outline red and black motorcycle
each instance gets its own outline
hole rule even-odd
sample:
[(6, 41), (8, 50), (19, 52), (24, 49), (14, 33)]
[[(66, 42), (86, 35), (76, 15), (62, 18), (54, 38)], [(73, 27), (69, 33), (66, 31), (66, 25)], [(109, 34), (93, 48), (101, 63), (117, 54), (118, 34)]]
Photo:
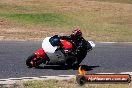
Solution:
[(77, 60), (80, 62), (76, 63), (79, 65), (85, 57), (87, 53), (87, 51), (93, 50), (91, 49), (96, 46), (95, 45), (92, 41), (88, 41), (86, 44), (85, 43), (81, 52), (78, 56), (79, 56), (81, 57), (76, 57), (69, 52), (71, 52), (73, 48), (73, 44), (70, 42), (66, 40), (60, 40), (61, 46), (61, 50), (60, 47), (56, 46), (53, 46), (53, 44), (57, 43), (53, 41), (57, 38), (51, 37), (47, 37), (43, 40), (42, 45), (42, 49), (37, 50), (37, 51), (28, 57), (26, 61), (26, 65), (31, 68), (32, 67), (37, 67), (41, 64), (44, 63), (42, 64), (49, 65), (64, 65), (73, 66), (73, 65), (76, 61)]

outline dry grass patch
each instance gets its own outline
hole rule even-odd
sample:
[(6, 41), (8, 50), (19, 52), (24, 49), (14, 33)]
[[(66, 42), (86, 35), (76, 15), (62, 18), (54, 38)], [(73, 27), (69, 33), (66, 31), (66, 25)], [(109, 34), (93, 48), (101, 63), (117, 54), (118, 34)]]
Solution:
[[(62, 32), (62, 33), (69, 34), (71, 29), (77, 28), (81, 28), (84, 34), (84, 37), (90, 40), (99, 41), (106, 41), (113, 42), (111, 41), (124, 42), (131, 42), (132, 40), (132, 5), (130, 4), (102, 2), (97, 2), (100, 1), (104, 1), (102, 0), (95, 1), (83, 0), (1, 0), (0, 5), (1, 6), (0, 11), (0, 28), (3, 33), (0, 33), (0, 39), (10, 39), (6, 37), (10, 36), (11, 41), (12, 40), (18, 39), (35, 40), (40, 40), (44, 37), (56, 33), (58, 34)], [(123, 2), (121, 1), (117, 1), (117, 0), (114, 2)], [(2, 20), (4, 19), (5, 21)], [(50, 29), (50, 34), (49, 32)]]
[(82, 86), (80, 86), (80, 85), (76, 83), (75, 79), (70, 79), (72, 80), (44, 80), (46, 81), (43, 80), (39, 81), (41, 80), (27, 81), (22, 81), (15, 83), (17, 84), (12, 85), (8, 85), (8, 88), (131, 88), (132, 86), (131, 82), (130, 84), (86, 84)]

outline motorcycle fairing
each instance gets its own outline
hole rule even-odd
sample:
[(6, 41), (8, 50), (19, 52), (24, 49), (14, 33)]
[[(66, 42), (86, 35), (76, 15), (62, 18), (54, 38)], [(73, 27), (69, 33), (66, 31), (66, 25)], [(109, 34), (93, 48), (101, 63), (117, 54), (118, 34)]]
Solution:
[(66, 59), (65, 58), (64, 54), (59, 50), (58, 50), (53, 53), (46, 53), (47, 55), (50, 59), (50, 61), (46, 64), (54, 64), (52, 65), (60, 64), (64, 64)]
[(57, 46), (52, 46), (50, 42), (49, 43), (49, 39), (52, 37), (47, 37), (43, 40), (42, 45), (42, 47), (46, 54), (49, 53), (54, 53), (57, 48)]
[(49, 39), (52, 37), (47, 37), (43, 40), (42, 45), (42, 47), (46, 54), (50, 59), (51, 60), (46, 63), (49, 64), (64, 64), (65, 60), (65, 57), (63, 53), (59, 50), (57, 50), (57, 46), (52, 46), (50, 42), (49, 43)]
[(44, 51), (43, 49), (40, 49), (36, 51), (35, 54), (38, 58), (39, 57), (47, 58), (47, 56)]

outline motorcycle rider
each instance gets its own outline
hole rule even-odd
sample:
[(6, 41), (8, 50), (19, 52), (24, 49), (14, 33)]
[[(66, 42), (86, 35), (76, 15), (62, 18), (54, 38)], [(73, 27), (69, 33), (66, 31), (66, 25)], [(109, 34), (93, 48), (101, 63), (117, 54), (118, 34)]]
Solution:
[[(91, 47), (86, 40), (82, 37), (82, 33), (80, 29), (77, 29), (73, 30), (70, 36), (62, 36), (56, 35), (52, 36), (51, 39), (50, 39), (52, 47), (53, 46), (58, 46), (59, 48), (57, 49), (59, 49), (63, 52), (62, 48), (61, 50), (61, 45), (60, 40), (62, 39), (63, 40), (67, 40), (72, 43), (73, 47), (72, 52), (68, 52), (69, 55), (71, 55), (77, 58), (74, 64), (73, 65), (75, 66), (80, 64), (87, 54), (87, 50), (90, 50), (91, 48)], [(54, 40), (52, 41), (52, 37), (53, 37)], [(66, 52), (63, 54), (67, 54)]]
[(87, 47), (87, 45), (89, 45), (87, 41), (82, 37), (82, 33), (80, 29), (77, 29), (73, 30), (71, 35), (69, 36), (60, 36), (60, 39), (64, 39), (69, 41), (74, 45), (73, 50), (73, 52), (71, 52), (72, 55), (76, 57), (77, 57), (77, 59), (75, 63), (73, 64), (75, 65), (79, 65), (83, 59), (84, 59), (87, 54), (88, 47), (90, 50), (91, 48), (91, 46)]
[[(26, 65), (29, 67), (37, 67), (41, 64), (43, 63), (46, 64), (60, 64), (74, 67), (79, 66), (79, 65), (85, 57), (87, 53), (87, 51), (93, 49), (91, 48), (95, 47), (95, 44), (91, 41), (86, 41), (82, 36), (82, 32), (78, 29), (74, 29), (76, 30), (72, 31), (71, 35), (67, 36), (62, 36), (56, 35), (49, 37), (47, 37), (43, 40), (42, 45), (42, 49), (37, 50), (33, 55), (29, 56), (27, 60), (26, 61)], [(55, 59), (54, 57), (55, 55)]]

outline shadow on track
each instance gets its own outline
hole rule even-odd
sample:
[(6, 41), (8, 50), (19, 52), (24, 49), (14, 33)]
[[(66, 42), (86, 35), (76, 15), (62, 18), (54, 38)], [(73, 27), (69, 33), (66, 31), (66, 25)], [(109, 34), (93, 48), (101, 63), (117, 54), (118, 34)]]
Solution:
[[(68, 69), (78, 70), (79, 66), (75, 67), (63, 66), (51, 65), (53, 66), (49, 65), (45, 65), (47, 66), (40, 66), (37, 68), (35, 69), (47, 69), (60, 70), (70, 70)], [(95, 70), (93, 69), (101, 66), (93, 66), (82, 65), (80, 65), (84, 67), (82, 68), (86, 71), (88, 71)]]

